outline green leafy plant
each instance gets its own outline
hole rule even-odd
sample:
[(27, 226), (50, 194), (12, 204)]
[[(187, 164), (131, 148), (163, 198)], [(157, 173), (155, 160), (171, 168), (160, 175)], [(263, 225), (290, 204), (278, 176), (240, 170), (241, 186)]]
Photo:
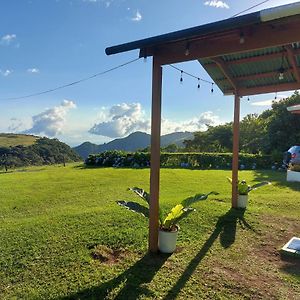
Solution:
[[(252, 186), (248, 185), (246, 181), (244, 180), (240, 181), (238, 181), (238, 194), (241, 195), (247, 195), (253, 190), (255, 190), (261, 187), (266, 185), (270, 185), (271, 183), (267, 181), (265, 181), (255, 184)], [(232, 179), (228, 177), (227, 176), (227, 180), (232, 184)]]
[[(159, 207), (159, 226), (161, 230), (168, 231), (176, 231), (178, 228), (178, 224), (182, 219), (186, 217), (191, 213), (197, 210), (191, 207), (194, 203), (207, 199), (209, 195), (214, 194), (212, 195), (217, 195), (217, 192), (212, 191), (212, 192), (205, 194), (196, 194), (195, 196), (189, 197), (185, 199), (179, 204), (175, 205), (166, 216), (164, 219), (162, 211)], [(146, 191), (142, 189), (137, 187), (129, 188), (132, 191), (147, 203), (149, 207), (146, 207), (136, 202), (128, 201), (130, 202), (124, 201), (116, 201), (120, 206), (137, 213), (139, 213), (146, 217), (149, 217), (149, 209), (150, 195)]]

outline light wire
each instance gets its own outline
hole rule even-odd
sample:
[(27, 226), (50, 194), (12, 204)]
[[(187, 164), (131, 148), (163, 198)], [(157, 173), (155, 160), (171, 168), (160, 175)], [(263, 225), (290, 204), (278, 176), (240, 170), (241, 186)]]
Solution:
[(131, 60), (119, 65), (106, 70), (76, 81), (69, 83), (53, 88), (39, 92), (33, 93), (31, 94), (18, 97), (14, 97), (4, 98), (0, 99), (1, 101), (6, 100), (17, 100), (29, 98), (45, 94), (49, 93), (68, 87), (72, 86), (91, 79), (108, 73), (128, 65), (135, 62), (141, 58), (137, 58), (132, 60)]
[(270, 1), (271, 0), (267, 0), (263, 1), (248, 8), (236, 14), (231, 17), (232, 18), (239, 16), (239, 15), (248, 11), (261, 5)]
[(201, 81), (204, 82), (211, 84), (214, 84), (214, 82), (203, 79), (197, 76), (183, 70), (171, 64), (169, 64), (169, 66), (181, 72), (182, 73), (187, 75), (191, 77)]

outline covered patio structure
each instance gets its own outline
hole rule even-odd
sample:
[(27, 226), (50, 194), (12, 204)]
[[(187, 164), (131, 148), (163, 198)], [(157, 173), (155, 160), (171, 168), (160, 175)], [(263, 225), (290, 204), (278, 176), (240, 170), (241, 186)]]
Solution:
[(150, 203), (149, 240), (149, 249), (152, 253), (158, 250), (158, 218), (160, 175), (160, 144), (161, 122), (162, 66), (171, 64), (197, 60), (205, 69), (224, 95), (234, 95), (233, 148), (232, 175), (233, 182), (232, 187), (232, 207), (236, 209), (238, 193), (237, 187), (239, 163), (239, 134), (240, 112), (240, 98), (244, 96), (300, 89), (300, 2), (264, 10), (245, 15), (187, 29), (106, 48), (106, 54), (109, 55), (139, 49), (139, 57), (153, 56), (152, 98), (151, 137)]

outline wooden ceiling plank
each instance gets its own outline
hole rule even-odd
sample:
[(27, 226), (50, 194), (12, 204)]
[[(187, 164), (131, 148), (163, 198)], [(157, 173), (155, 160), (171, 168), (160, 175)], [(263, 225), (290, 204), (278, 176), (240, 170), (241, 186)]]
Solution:
[(296, 54), (292, 46), (290, 45), (288, 46), (285, 47), (285, 48), (287, 52), (287, 56), (290, 63), (292, 67), (293, 71), (293, 73), (298, 83), (300, 83), (300, 73), (299, 68), (297, 64), (297, 61), (295, 56)]
[[(239, 88), (239, 95), (242, 96), (246, 96), (270, 93), (274, 93), (280, 91), (286, 91), (299, 90), (300, 88), (300, 83), (296, 82), (292, 82), (294, 83), (286, 83), (271, 85), (263, 86), (259, 87), (243, 88)], [(234, 90), (228, 90), (224, 92), (225, 95), (234, 94)]]

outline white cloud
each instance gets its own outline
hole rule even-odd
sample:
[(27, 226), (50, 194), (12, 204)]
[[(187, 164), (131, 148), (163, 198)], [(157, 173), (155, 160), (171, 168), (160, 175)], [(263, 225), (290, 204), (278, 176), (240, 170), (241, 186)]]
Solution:
[(17, 118), (11, 118), (10, 121), (10, 125), (8, 127), (8, 131), (14, 133), (15, 133), (21, 130), (24, 126), (23, 122), (21, 122), (23, 121)]
[(29, 129), (22, 132), (24, 133), (39, 134), (43, 134), (47, 136), (52, 137), (57, 135), (63, 132), (65, 125), (66, 120), (66, 116), (69, 110), (76, 108), (76, 104), (70, 100), (63, 100), (61, 105), (48, 109), (41, 113), (32, 117), (33, 126)]
[(212, 1), (208, 1), (204, 2), (204, 5), (213, 7), (218, 8), (224, 8), (229, 9), (229, 5), (226, 2), (222, 1), (218, 1), (214, 0)]
[(82, 0), (83, 2), (92, 3), (102, 3), (104, 4), (106, 8), (109, 8), (113, 1), (114, 0)]
[(31, 73), (39, 73), (40, 72), (38, 68), (30, 68), (26, 70), (28, 71), (26, 72)]
[(166, 134), (174, 132), (190, 131), (191, 132), (199, 131), (203, 131), (207, 129), (207, 125), (213, 125), (213, 126), (217, 125), (221, 123), (219, 117), (212, 112), (210, 111), (206, 111), (208, 112), (201, 113), (200, 116), (194, 118), (190, 120), (180, 122), (176, 122), (164, 119), (162, 121), (162, 134)]
[[(92, 127), (88, 132), (94, 134), (104, 136), (111, 138), (122, 137), (126, 136), (133, 132), (137, 131), (150, 132), (150, 119), (145, 116), (140, 103), (134, 103), (130, 104), (122, 103), (111, 107), (110, 109), (106, 108), (102, 108), (98, 116), (99, 122)], [(193, 131), (206, 130), (207, 126), (205, 125), (216, 125), (221, 123), (218, 117), (210, 111), (202, 113), (199, 117), (196, 117), (190, 120), (179, 122), (171, 121), (166, 119), (162, 119), (162, 134), (183, 131)]]
[(138, 9), (135, 14), (131, 19), (133, 21), (138, 22), (142, 20), (142, 16), (140, 12), (139, 11)]
[(251, 103), (252, 106), (271, 106), (273, 102), (278, 102), (283, 99), (289, 97), (286, 95), (278, 95), (276, 100), (275, 98), (272, 99), (266, 100), (254, 102)]
[(0, 42), (1, 45), (3, 45), (7, 46), (11, 44), (16, 38), (16, 34), (8, 34), (3, 36), (2, 35)]
[(92, 127), (89, 132), (93, 134), (105, 136), (112, 138), (121, 137), (129, 134), (136, 131), (144, 131), (148, 132), (150, 127), (149, 120), (145, 119), (144, 113), (140, 103), (135, 103), (129, 104), (123, 103), (112, 106), (109, 110), (106, 108), (102, 108), (99, 118), (100, 122)]
[(0, 74), (5, 77), (6, 77), (10, 75), (12, 75), (10, 74), (14, 71), (7, 69), (5, 70), (0, 70)]

